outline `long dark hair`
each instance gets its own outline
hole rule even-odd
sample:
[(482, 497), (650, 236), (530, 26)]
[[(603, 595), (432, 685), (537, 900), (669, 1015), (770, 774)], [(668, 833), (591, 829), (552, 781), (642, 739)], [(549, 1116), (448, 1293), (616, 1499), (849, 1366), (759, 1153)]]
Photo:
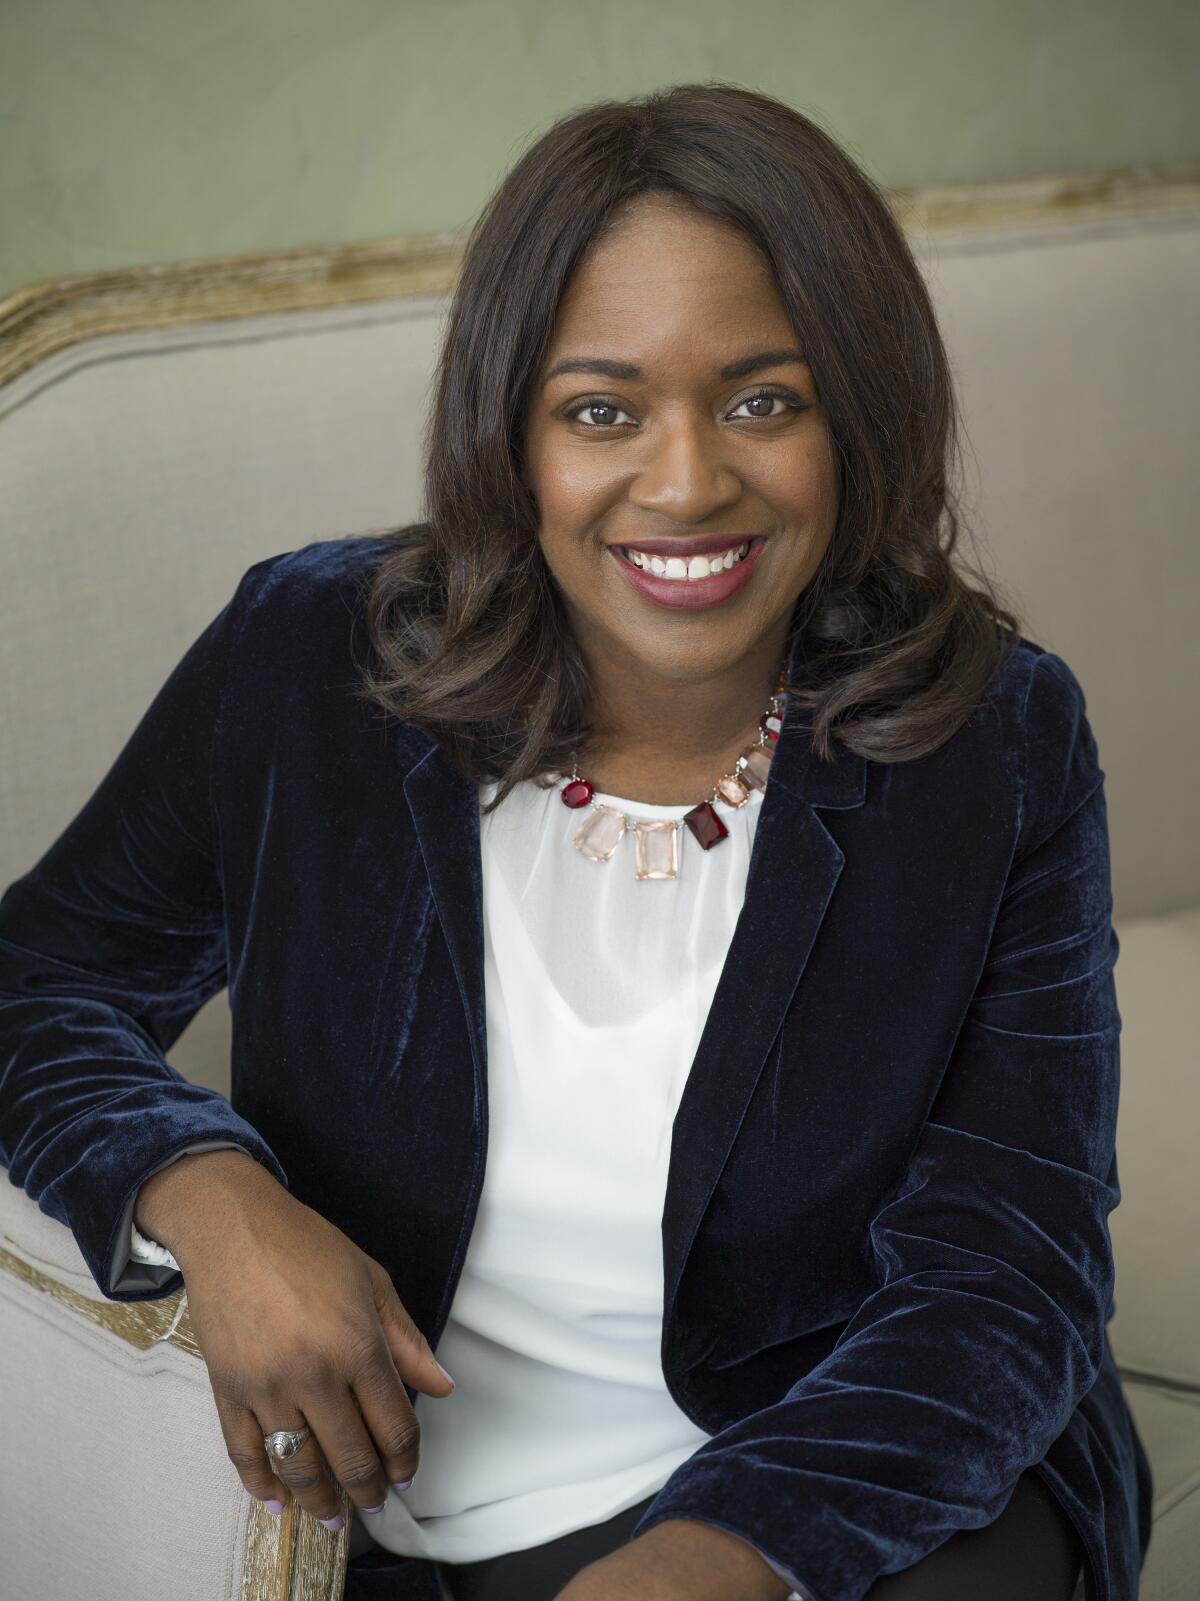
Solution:
[(452, 301), (426, 431), (424, 521), (384, 531), (385, 555), (364, 581), (368, 632), (376, 659), (356, 693), (433, 735), (458, 770), (478, 781), (498, 781), (493, 810), (519, 781), (569, 769), (574, 755), (592, 736), (589, 675), (537, 538), (537, 509), (523, 478), (523, 418), (568, 279), (623, 202), (652, 191), (672, 191), (741, 229), (765, 255), (806, 356), (826, 414), (837, 467), (839, 514), (819, 569), (796, 601), (788, 644), (801, 629), (827, 663), (818, 688), (795, 688), (818, 756), (832, 758), (834, 740), (873, 761), (909, 761), (939, 747), (969, 716), (1019, 635), (1020, 618), (1000, 606), (992, 580), (972, 567), (970, 586), (952, 561), (962, 513), (951, 481), (959, 471), (958, 418), (948, 361), (924, 279), (882, 191), (816, 123), (774, 98), (726, 83), (701, 83), (583, 107), (557, 121), (513, 166), (474, 224)]

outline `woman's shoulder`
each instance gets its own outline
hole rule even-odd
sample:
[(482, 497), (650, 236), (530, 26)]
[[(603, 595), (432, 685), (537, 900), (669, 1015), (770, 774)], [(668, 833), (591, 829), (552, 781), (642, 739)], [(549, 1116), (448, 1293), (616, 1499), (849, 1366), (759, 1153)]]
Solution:
[(357, 611), (375, 570), (395, 543), (394, 538), (384, 533), (323, 538), (259, 559), (244, 572), (236, 593), (248, 620), (259, 613), (281, 622), (291, 615), (319, 614), (332, 608), (351, 606)]
[(903, 786), (912, 806), (933, 816), (941, 806), (988, 816), (998, 807), (1010, 813), (1024, 847), (1045, 837), (1091, 795), (1104, 778), (1079, 676), (1061, 654), (1020, 634), (1012, 638), (968, 716), (944, 742), (890, 774), (890, 783)]
[(1024, 674), (1019, 686), (1022, 745), (1022, 847), (1026, 851), (1053, 833), (1101, 788), (1106, 777), (1089, 717), (1085, 692), (1079, 677), (1065, 659), (1053, 650), (1024, 641), (1027, 659)]
[(366, 606), (374, 573), (395, 543), (386, 536), (370, 534), (318, 539), (259, 560), (245, 570), (227, 607), (233, 615), (235, 655), (294, 674), (303, 670), (336, 668), (360, 656), (365, 648)]
[(222, 637), (225, 642), (223, 706), (227, 720), (253, 727), (256, 721), (282, 715), (329, 715), (333, 704), (356, 690), (371, 652), (365, 611), (373, 574), (390, 547), (387, 539), (375, 534), (315, 540), (263, 558), (246, 568), (223, 612)]
[(1005, 719), (1030, 763), (1035, 765), (1065, 746), (1092, 741), (1084, 687), (1073, 668), (1060, 654), (1023, 636), (1016, 637), (983, 702), (1002, 702), (1007, 714)]
[(1061, 654), (1020, 634), (1016, 636), (975, 711), (954, 741), (967, 768), (976, 769), (989, 782), (1001, 779), (1014, 795), (1019, 829), (1018, 853), (1023, 855), (1048, 837), (1092, 796), (1105, 779), (1080, 677)]
[(990, 679), (968, 721), (971, 726), (1005, 727), (1016, 747), (1064, 732), (1086, 717), (1086, 701), (1081, 681), (1065, 659), (1048, 647), (1020, 634), (1012, 639), (1001, 662)]

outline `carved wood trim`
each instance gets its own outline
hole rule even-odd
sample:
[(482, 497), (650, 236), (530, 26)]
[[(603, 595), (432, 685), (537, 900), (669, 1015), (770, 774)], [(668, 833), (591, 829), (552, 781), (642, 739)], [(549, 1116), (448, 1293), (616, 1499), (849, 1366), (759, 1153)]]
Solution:
[[(456, 281), (467, 233), (440, 232), (328, 247), (304, 248), (104, 271), (33, 283), (0, 300), (0, 387), (65, 347), (108, 334), (195, 322), (448, 293)], [(887, 195), (901, 225), (913, 236), (1046, 226), (1173, 213), (1200, 215), (1200, 161), (1099, 170), (1086, 174), (963, 184), (897, 187)]]

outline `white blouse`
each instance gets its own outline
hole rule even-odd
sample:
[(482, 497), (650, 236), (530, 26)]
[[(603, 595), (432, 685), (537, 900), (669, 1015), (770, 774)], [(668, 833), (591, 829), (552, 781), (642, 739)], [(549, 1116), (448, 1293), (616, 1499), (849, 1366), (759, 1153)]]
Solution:
[[(481, 817), (489, 1122), (484, 1184), (465, 1263), (436, 1356), (457, 1383), (450, 1397), (413, 1400), (421, 1431), (421, 1464), (411, 1490), (388, 1497), (384, 1512), (363, 1521), (375, 1543), (392, 1552), (456, 1564), (538, 1545), (608, 1518), (654, 1494), (709, 1436), (689, 1421), (666, 1389), (660, 1357), (664, 1290), (661, 1227), (673, 1122), (742, 903), (763, 792), (739, 808), (715, 805), (730, 836), (708, 851), (681, 825), (677, 879), (636, 879), (633, 819), (682, 819), (692, 805), (656, 806), (598, 793), (592, 798), (625, 812), (631, 824), (608, 861), (589, 860), (574, 847), (573, 836), (591, 812), (562, 805), (561, 781), (552, 789), (521, 782), (494, 813)], [(132, 1227), (129, 1273), (152, 1261), (164, 1277), (175, 1259)], [(810, 1599), (796, 1578), (760, 1552), (801, 1601)], [(481, 804), (494, 798), (496, 784), (480, 785)]]

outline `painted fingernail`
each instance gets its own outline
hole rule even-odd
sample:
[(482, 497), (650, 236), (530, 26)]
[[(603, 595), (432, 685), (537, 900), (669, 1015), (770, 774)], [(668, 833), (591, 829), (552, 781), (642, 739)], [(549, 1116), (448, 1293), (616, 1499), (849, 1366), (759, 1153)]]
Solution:
[(435, 1364), (446, 1379), (451, 1385), (453, 1387), (455, 1382), (450, 1375), (435, 1358)]
[(344, 1516), (340, 1514), (332, 1518), (328, 1519), (319, 1519), (323, 1527), (332, 1532), (339, 1532), (344, 1526)]
[(283, 1509), (283, 1503), (275, 1499), (267, 1500), (262, 1503), (269, 1512), (278, 1517), (282, 1515)]
[(378, 1506), (370, 1508), (360, 1508), (359, 1510), (367, 1514), (377, 1514), (383, 1511), (387, 1504), (386, 1500)]
[(392, 1483), (392, 1488), (398, 1491), (405, 1491), (411, 1486), (415, 1479), (415, 1475), (406, 1481), (398, 1481)]

